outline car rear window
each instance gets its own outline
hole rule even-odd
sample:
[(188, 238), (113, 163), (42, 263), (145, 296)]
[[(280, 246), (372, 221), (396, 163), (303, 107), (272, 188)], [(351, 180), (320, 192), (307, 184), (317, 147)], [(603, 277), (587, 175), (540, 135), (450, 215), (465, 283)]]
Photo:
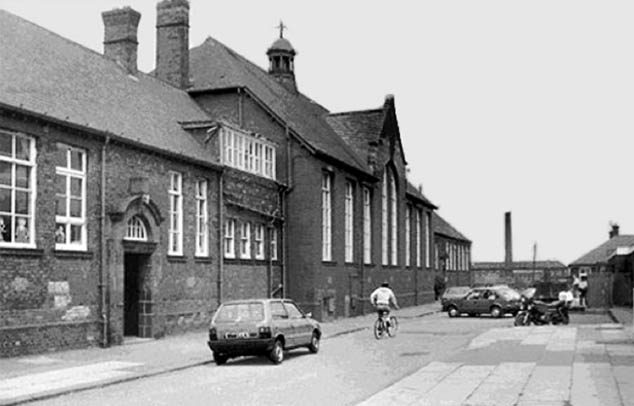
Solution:
[(248, 303), (226, 304), (219, 309), (215, 319), (216, 322), (233, 322), (248, 321), (246, 322), (260, 321), (264, 319), (264, 308), (262, 303), (256, 302), (250, 302)]

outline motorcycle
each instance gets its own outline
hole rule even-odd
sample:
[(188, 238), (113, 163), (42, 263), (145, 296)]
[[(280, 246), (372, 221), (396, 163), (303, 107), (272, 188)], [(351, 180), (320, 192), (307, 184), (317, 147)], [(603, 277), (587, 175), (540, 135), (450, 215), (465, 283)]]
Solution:
[(551, 303), (547, 303), (534, 299), (536, 288), (529, 288), (522, 292), (520, 303), (520, 309), (515, 318), (514, 326), (524, 326), (532, 324), (537, 325), (544, 325), (551, 324), (555, 325), (562, 324), (567, 325), (569, 322), (568, 310), (565, 302), (558, 301)]

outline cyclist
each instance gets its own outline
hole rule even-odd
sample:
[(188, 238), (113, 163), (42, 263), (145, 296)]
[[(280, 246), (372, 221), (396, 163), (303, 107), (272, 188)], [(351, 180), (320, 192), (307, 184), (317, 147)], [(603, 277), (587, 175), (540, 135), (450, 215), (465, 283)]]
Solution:
[(399, 308), (394, 292), (390, 289), (389, 285), (390, 284), (386, 281), (381, 284), (381, 286), (372, 292), (370, 296), (370, 300), (377, 312), (379, 318), (385, 316), (386, 323), (389, 327), (389, 320), (388, 316), (390, 311), (390, 304), (394, 305), (394, 308), (398, 310)]

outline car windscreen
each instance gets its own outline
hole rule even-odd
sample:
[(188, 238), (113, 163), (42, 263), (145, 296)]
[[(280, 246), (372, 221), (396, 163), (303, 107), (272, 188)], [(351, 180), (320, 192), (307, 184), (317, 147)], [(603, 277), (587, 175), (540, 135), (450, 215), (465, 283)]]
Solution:
[(444, 293), (445, 296), (463, 296), (467, 294), (471, 289), (472, 288), (466, 287), (449, 287)]
[(518, 292), (513, 289), (509, 288), (505, 289), (499, 289), (498, 291), (501, 296), (506, 300), (508, 301), (513, 300), (519, 300), (521, 296)]
[(215, 322), (223, 323), (230, 322), (254, 322), (264, 320), (264, 307), (262, 303), (258, 302), (249, 302), (247, 303), (235, 303), (222, 305), (214, 318)]

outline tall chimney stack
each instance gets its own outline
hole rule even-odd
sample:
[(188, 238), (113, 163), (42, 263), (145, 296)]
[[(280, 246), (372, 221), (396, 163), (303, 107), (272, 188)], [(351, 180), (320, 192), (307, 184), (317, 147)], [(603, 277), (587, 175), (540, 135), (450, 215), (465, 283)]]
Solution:
[(508, 271), (512, 270), (512, 265), (513, 261), (512, 254), (512, 237), (511, 216), (511, 212), (506, 212), (505, 215), (505, 267)]
[(102, 13), (102, 17), (104, 24), (104, 55), (118, 62), (134, 76), (137, 72), (137, 49), (138, 45), (137, 36), (137, 30), (141, 14), (128, 6), (123, 8), (110, 10)]
[(157, 14), (156, 63), (156, 76), (160, 79), (178, 88), (185, 89), (189, 86), (189, 4), (188, 0), (163, 0), (157, 4)]

